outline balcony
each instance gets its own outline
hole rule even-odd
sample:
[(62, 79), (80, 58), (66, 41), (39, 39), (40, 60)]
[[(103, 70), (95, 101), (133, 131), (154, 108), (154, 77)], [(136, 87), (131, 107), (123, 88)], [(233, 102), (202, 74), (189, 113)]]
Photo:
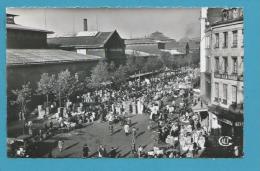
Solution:
[(229, 80), (242, 81), (243, 79), (243, 75), (240, 75), (240, 76), (236, 73), (229, 74), (227, 73), (221, 73), (215, 72), (214, 75), (215, 78), (224, 79)]
[(237, 48), (238, 46), (237, 42), (233, 42), (232, 47), (233, 48)]

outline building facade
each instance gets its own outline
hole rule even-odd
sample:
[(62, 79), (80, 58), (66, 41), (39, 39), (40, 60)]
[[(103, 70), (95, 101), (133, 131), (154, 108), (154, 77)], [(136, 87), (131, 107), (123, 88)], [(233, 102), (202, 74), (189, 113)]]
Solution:
[(109, 62), (112, 61), (116, 64), (122, 64), (126, 61), (125, 54), (125, 46), (124, 39), (122, 39), (116, 30), (110, 32), (94, 31), (89, 31), (87, 25), (87, 19), (84, 19), (84, 30), (78, 33), (74, 36), (64, 36), (48, 38), (47, 40), (49, 48), (50, 47), (52, 47), (70, 51), (74, 51), (80, 54), (87, 55), (93, 55), (102, 57)]
[(47, 47), (47, 34), (52, 34), (53, 32), (51, 31), (33, 28), (20, 25), (16, 24), (15, 21), (15, 17), (17, 17), (17, 15), (9, 14), (6, 15), (7, 19), (6, 27), (7, 29), (7, 48), (10, 49), (18, 49), (24, 48), (22, 49), (31, 48), (38, 49)]
[[(227, 9), (218, 10), (218, 14), (215, 10), (213, 15), (212, 14), (210, 9), (202, 9), (202, 30), (204, 31), (201, 36), (202, 43), (200, 47), (204, 49), (201, 55), (201, 97), (204, 103), (208, 106), (206, 110), (208, 113), (208, 130), (211, 131), (211, 135), (220, 135), (229, 136), (234, 138), (234, 143), (242, 147), (243, 135), (243, 105), (244, 97), (243, 93), (244, 89), (243, 76), (244, 51), (243, 20), (243, 13), (242, 9), (237, 8)], [(214, 16), (216, 18), (217, 14), (219, 17), (219, 20), (212, 22), (210, 16)]]

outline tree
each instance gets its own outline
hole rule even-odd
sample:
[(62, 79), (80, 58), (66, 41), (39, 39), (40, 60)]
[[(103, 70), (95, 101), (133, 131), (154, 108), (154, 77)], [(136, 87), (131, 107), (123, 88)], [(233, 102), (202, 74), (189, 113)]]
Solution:
[(127, 57), (126, 65), (125, 66), (127, 75), (131, 75), (135, 74), (135, 73), (138, 69), (137, 70), (137, 66), (135, 62), (135, 57), (129, 57), (128, 59)]
[(165, 68), (166, 67), (172, 69), (176, 69), (178, 65), (179, 66), (180, 65), (178, 59), (179, 58), (175, 56), (170, 54), (169, 52), (163, 52), (162, 56), (161, 57), (162, 62)]
[(121, 65), (120, 65), (118, 69), (112, 74), (112, 82), (116, 84), (119, 83), (123, 82), (125, 81), (127, 76), (125, 66)]
[(108, 68), (108, 64), (106, 62), (102, 61), (100, 61), (96, 66), (96, 67), (92, 69), (91, 74), (91, 85), (95, 87), (101, 86), (99, 85), (104, 82), (110, 81), (110, 77), (111, 78), (109, 74)]
[(16, 100), (12, 101), (11, 104), (14, 105), (18, 105), (20, 112), (19, 119), (25, 120), (26, 119), (27, 105), (31, 100), (31, 96), (32, 90), (30, 86), (30, 82), (29, 82), (25, 84), (23, 84), (21, 89), (12, 90), (12, 93), (16, 96)]
[(61, 108), (62, 104), (62, 100), (65, 99), (69, 99), (69, 98), (76, 90), (79, 83), (74, 76), (71, 76), (71, 74), (69, 70), (68, 69), (64, 71), (62, 71), (59, 73), (58, 74), (56, 82), (53, 88), (53, 93), (55, 96), (59, 101), (59, 105)]
[(53, 89), (55, 85), (55, 75), (48, 76), (50, 75), (47, 73), (43, 73), (41, 76), (41, 78), (37, 84), (38, 85), (37, 90), (36, 89), (37, 94), (41, 95), (45, 95), (46, 96), (46, 100), (47, 106), (48, 108), (49, 100), (49, 96), (53, 91)]
[(143, 68), (145, 62), (145, 59), (142, 57), (137, 57), (135, 61), (135, 66), (138, 72), (140, 72), (144, 69)]
[(162, 61), (160, 59), (152, 57), (151, 59), (150, 57), (144, 65), (143, 70), (145, 72), (151, 72), (161, 69), (163, 65)]
[(115, 72), (116, 70), (116, 66), (114, 62), (112, 61), (108, 66), (108, 72)]

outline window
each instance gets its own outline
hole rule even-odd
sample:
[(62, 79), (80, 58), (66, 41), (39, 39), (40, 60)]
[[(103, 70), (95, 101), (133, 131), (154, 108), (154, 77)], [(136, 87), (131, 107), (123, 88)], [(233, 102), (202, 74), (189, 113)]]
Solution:
[(237, 86), (234, 86), (233, 84), (232, 89), (232, 103), (235, 104), (237, 103)]
[(215, 33), (215, 48), (219, 48), (219, 33)]
[(223, 57), (223, 61), (224, 67), (223, 65), (224, 69), (223, 67), (223, 72), (226, 73), (228, 72), (228, 58), (227, 57)]
[(219, 72), (219, 57), (215, 57), (215, 72)]
[(208, 55), (206, 58), (206, 68), (207, 72), (211, 72), (210, 69), (211, 71), (210, 58)]
[(215, 101), (218, 102), (219, 100), (219, 83), (217, 82), (215, 82)]
[(223, 35), (224, 37), (223, 48), (227, 48), (228, 46), (228, 32), (224, 32)]
[(233, 34), (233, 46), (231, 47), (237, 47), (238, 39), (237, 35), (238, 37), (237, 31), (238, 30), (232, 32)]
[(206, 48), (210, 48), (210, 37), (208, 36), (207, 35), (205, 40)]
[(233, 62), (232, 67), (232, 72), (233, 74), (237, 74), (237, 70), (238, 66), (237, 57), (232, 57), (232, 64)]
[(228, 93), (227, 84), (223, 84), (223, 104), (227, 104), (227, 97)]

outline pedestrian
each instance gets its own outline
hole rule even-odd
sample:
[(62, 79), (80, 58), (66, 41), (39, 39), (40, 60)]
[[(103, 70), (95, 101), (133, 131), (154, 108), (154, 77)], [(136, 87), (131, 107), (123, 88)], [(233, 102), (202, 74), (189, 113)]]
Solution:
[(126, 136), (130, 135), (129, 134), (129, 132), (130, 128), (128, 124), (126, 123), (124, 126), (124, 131)]
[(64, 144), (64, 141), (63, 140), (59, 140), (58, 143), (58, 147), (60, 152), (62, 152)]
[(51, 120), (50, 125), (50, 129), (53, 129), (53, 122)]
[(138, 149), (137, 153), (139, 158), (143, 156), (143, 147), (140, 145), (138, 148)]
[(117, 148), (111, 147), (111, 149), (109, 153), (109, 157), (114, 158), (116, 158), (117, 154), (116, 149)]
[(138, 128), (134, 127), (132, 129), (132, 137), (135, 141), (137, 134), (137, 129)]
[(53, 158), (52, 152), (51, 150), (48, 154), (48, 158)]
[(106, 153), (107, 153), (105, 148), (101, 145), (100, 144), (98, 151), (98, 157), (103, 158), (101, 157), (106, 157)]
[(238, 146), (234, 146), (234, 157), (237, 158), (239, 157), (239, 147)]
[(89, 149), (88, 145), (86, 144), (84, 144), (83, 149), (83, 157), (86, 158), (88, 157)]
[(198, 146), (196, 142), (193, 142), (193, 152), (192, 150), (193, 153), (194, 158), (198, 153)]

